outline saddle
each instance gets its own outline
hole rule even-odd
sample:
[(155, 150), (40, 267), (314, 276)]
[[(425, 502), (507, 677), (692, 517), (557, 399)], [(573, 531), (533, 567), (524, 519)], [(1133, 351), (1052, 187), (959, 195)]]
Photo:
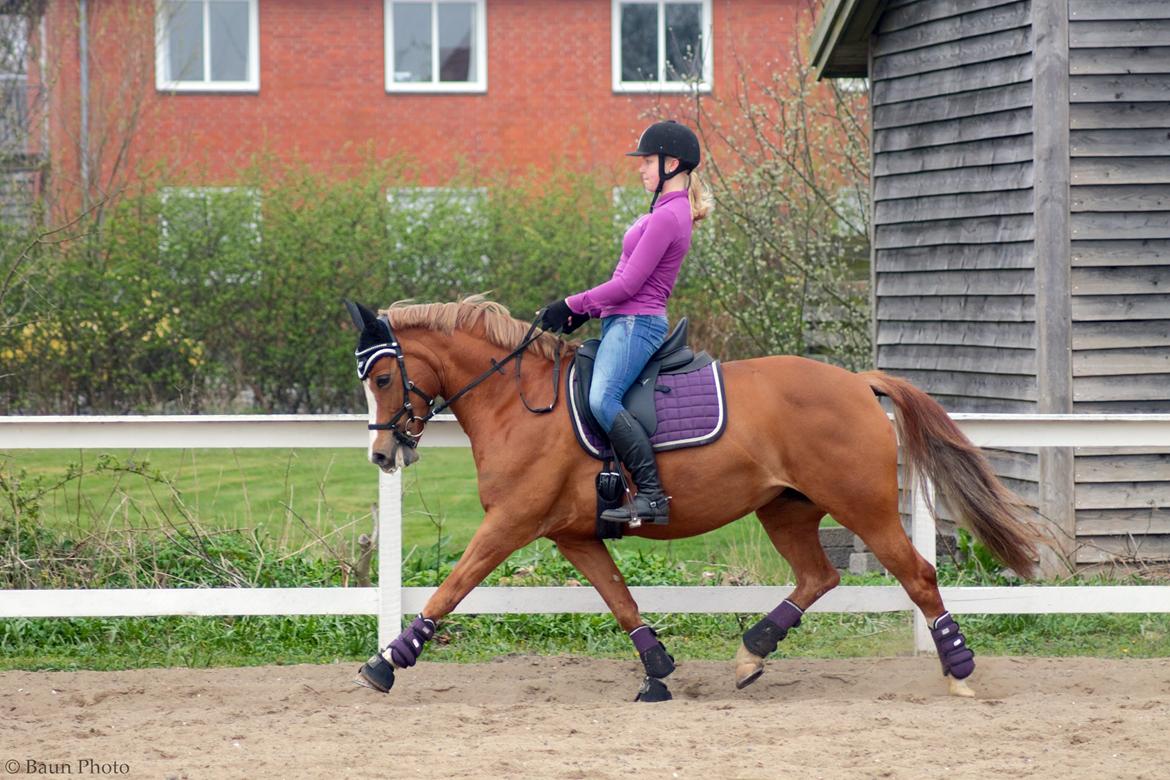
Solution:
[[(623, 406), (645, 429), (655, 451), (701, 446), (719, 438), (726, 426), (726, 407), (720, 364), (706, 352), (696, 352), (687, 345), (688, 322), (684, 317), (650, 359), (623, 399)], [(613, 469), (615, 458), (607, 436), (593, 417), (589, 404), (589, 393), (599, 341), (595, 339), (580, 345), (566, 379), (569, 409), (575, 436), (584, 450), (593, 457), (605, 463), (597, 479), (598, 501), (597, 535), (601, 538), (622, 538), (624, 524), (603, 522), (600, 518), (601, 511), (620, 506), (622, 493), (621, 474)]]
[[(656, 393), (670, 392), (669, 388), (659, 384), (658, 380), (661, 375), (684, 374), (699, 370), (716, 362), (707, 352), (696, 353), (687, 345), (688, 319), (682, 318), (660, 348), (653, 354), (645, 367), (624, 397), (623, 406), (644, 428), (648, 436), (653, 437), (658, 429), (658, 413), (656, 407)], [(605, 439), (604, 433), (592, 414), (589, 403), (589, 393), (596, 355), (600, 344), (600, 339), (591, 339), (579, 346), (569, 374), (569, 392), (573, 416), (588, 425), (592, 432)]]

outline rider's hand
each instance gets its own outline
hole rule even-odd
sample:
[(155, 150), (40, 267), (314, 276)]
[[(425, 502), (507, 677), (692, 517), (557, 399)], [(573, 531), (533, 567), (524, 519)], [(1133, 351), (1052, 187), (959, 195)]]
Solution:
[(558, 300), (547, 305), (541, 312), (540, 327), (545, 330), (555, 332), (559, 331), (568, 332), (568, 328), (572, 319), (581, 315), (574, 315), (565, 300)]
[(587, 313), (577, 313), (573, 312), (569, 321), (562, 332), (567, 335), (578, 329), (588, 321), (591, 317), (591, 315)]

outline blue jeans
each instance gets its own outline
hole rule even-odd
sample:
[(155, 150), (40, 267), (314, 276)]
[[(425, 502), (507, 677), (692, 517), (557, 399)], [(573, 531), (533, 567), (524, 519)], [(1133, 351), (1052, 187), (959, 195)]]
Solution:
[(663, 344), (668, 330), (667, 317), (659, 315), (616, 315), (602, 319), (602, 338), (596, 357), (590, 389), (590, 406), (593, 416), (606, 432), (610, 430), (618, 414), (624, 409), (622, 402), (624, 395), (637, 378), (654, 352)]

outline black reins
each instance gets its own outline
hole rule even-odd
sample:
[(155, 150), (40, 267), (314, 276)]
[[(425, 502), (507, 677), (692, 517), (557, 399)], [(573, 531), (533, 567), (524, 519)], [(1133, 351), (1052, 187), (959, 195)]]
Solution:
[[(396, 358), (403, 387), (403, 405), (388, 423), (368, 423), (368, 430), (391, 430), (397, 442), (405, 447), (416, 448), (425, 424), (496, 373), (502, 374), (504, 366), (515, 359), (516, 363), (515, 375), (521, 400), (528, 411), (535, 414), (543, 414), (553, 411), (559, 399), (559, 375), (564, 339), (558, 334), (553, 371), (553, 398), (549, 406), (534, 409), (527, 401), (520, 383), (522, 359), (527, 348), (543, 334), (536, 332), (541, 317), (538, 313), (519, 345), (500, 361), (491, 358), (491, 368), (470, 382), (450, 397), (437, 404), (435, 397), (418, 388), (408, 377), (404, 352), (392, 330), (387, 316), (383, 315), (378, 318), (385, 325), (390, 337), (389, 341), (363, 351), (375, 353), (365, 361), (368, 366), (376, 356), (391, 355)], [(415, 415), (410, 399), (412, 392), (427, 402), (428, 412), (422, 416)], [(418, 433), (399, 427), (398, 423), (404, 416), (408, 417), (406, 426), (418, 425)], [(358, 352), (357, 356), (360, 363), (363, 355)]]

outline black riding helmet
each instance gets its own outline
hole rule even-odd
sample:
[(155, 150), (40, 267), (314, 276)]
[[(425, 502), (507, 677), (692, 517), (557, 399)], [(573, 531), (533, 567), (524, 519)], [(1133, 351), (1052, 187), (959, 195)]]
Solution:
[[(659, 182), (650, 205), (651, 210), (662, 190), (664, 182), (675, 175), (695, 169), (701, 162), (700, 144), (696, 135), (687, 127), (673, 120), (668, 120), (652, 124), (641, 134), (636, 151), (626, 153), (626, 156), (643, 156), (658, 155)], [(665, 156), (676, 157), (680, 163), (674, 172), (667, 174), (665, 170)]]

